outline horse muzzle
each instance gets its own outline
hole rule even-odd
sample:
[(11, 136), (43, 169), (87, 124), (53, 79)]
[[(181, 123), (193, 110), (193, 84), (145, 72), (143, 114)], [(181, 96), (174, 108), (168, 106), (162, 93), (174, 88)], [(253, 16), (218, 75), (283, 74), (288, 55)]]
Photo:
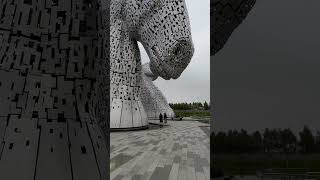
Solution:
[(170, 47), (165, 54), (166, 55), (161, 55), (161, 54), (157, 46), (153, 46), (151, 49), (154, 58), (151, 58), (150, 64), (150, 68), (152, 72), (167, 80), (172, 79), (177, 79), (182, 73), (186, 68), (190, 62), (194, 52), (194, 49), (193, 44), (191, 40), (181, 39), (183, 40), (177, 40), (175, 44)]

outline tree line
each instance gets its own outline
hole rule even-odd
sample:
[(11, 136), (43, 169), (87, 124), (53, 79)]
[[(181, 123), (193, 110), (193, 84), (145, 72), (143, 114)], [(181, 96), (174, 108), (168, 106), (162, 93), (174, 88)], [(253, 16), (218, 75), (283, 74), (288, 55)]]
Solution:
[(211, 147), (214, 153), (320, 153), (320, 134), (319, 130), (316, 134), (313, 134), (309, 128), (305, 126), (302, 131), (299, 132), (297, 137), (290, 129), (270, 129), (266, 128), (263, 133), (257, 131), (250, 133), (243, 129), (239, 131), (235, 130), (230, 130), (226, 132), (211, 133)]
[(191, 103), (169, 103), (169, 106), (174, 110), (208, 110), (210, 109), (210, 105), (206, 102), (203, 103), (199, 102), (195, 102)]

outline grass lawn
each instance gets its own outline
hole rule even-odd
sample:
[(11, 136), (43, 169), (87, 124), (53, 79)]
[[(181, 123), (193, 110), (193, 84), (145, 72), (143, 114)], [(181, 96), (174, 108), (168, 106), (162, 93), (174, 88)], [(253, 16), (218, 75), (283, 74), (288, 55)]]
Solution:
[(205, 118), (210, 118), (211, 116), (211, 112), (209, 111), (205, 111), (189, 110), (184, 110), (186, 111), (179, 110), (181, 111), (175, 110), (177, 111), (174, 111), (176, 116), (183, 117), (187, 117), (200, 118), (198, 119)]

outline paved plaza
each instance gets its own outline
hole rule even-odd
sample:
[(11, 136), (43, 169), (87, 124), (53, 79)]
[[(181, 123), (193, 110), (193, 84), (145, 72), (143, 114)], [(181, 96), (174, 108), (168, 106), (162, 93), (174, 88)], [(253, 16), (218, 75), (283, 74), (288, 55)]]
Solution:
[(196, 121), (168, 121), (169, 126), (166, 126), (162, 128), (155, 128), (147, 130), (136, 131), (116, 132), (111, 132), (111, 149), (110, 160), (111, 180), (209, 180), (210, 170), (210, 146), (208, 133), (209, 131), (209, 125)]

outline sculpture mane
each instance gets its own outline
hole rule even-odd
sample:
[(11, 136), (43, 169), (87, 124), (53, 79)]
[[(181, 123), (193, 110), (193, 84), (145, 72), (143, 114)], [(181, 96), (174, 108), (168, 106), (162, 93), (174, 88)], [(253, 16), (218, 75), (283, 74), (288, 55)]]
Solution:
[(108, 179), (109, 140), (108, 125), (107, 121), (109, 100), (107, 94), (109, 86), (108, 73), (107, 42), (109, 42), (109, 34), (105, 25), (109, 6), (105, 6), (102, 13), (101, 4), (97, 0), (89, 1), (62, 0), (58, 1), (4, 0), (0, 2), (1, 15), (0, 20), (0, 180), (56, 180), (60, 179), (95, 180), (104, 180)]

